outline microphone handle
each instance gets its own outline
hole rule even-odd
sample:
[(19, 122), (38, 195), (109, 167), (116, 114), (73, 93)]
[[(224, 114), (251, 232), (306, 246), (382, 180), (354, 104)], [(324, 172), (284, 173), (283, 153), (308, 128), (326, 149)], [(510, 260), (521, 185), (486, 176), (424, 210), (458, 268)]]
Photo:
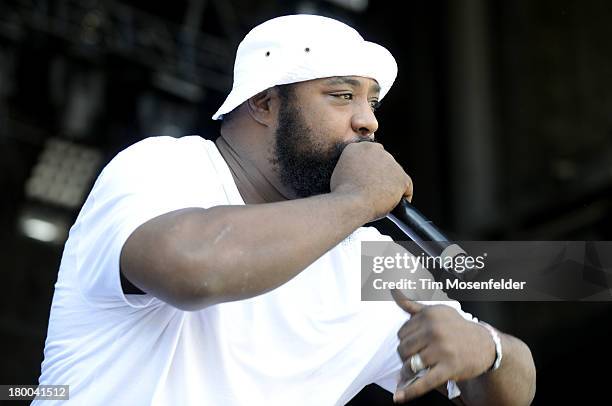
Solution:
[[(402, 198), (397, 206), (387, 216), (404, 234), (412, 240), (431, 257), (452, 258), (462, 255), (467, 255), (465, 251), (458, 245), (449, 240), (437, 227), (404, 198)], [(467, 275), (462, 272), (458, 272), (449, 267), (444, 268), (454, 276), (464, 280)]]

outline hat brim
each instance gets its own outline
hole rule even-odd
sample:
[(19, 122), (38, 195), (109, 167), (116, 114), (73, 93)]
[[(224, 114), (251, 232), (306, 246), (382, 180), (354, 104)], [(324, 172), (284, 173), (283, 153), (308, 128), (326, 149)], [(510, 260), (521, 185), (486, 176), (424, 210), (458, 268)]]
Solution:
[(255, 73), (257, 80), (247, 81), (240, 83), (234, 82), (234, 86), (224, 102), (218, 110), (212, 117), (213, 120), (218, 120), (250, 98), (267, 89), (279, 85), (293, 83), (338, 76), (357, 76), (370, 78), (376, 80), (381, 88), (379, 97), (380, 101), (389, 91), (397, 75), (397, 65), (395, 59), (387, 49), (377, 43), (362, 41), (355, 46), (336, 50), (333, 54), (327, 53), (316, 54), (316, 50), (310, 54), (308, 64), (298, 63), (294, 66), (288, 66), (276, 72), (259, 72)]

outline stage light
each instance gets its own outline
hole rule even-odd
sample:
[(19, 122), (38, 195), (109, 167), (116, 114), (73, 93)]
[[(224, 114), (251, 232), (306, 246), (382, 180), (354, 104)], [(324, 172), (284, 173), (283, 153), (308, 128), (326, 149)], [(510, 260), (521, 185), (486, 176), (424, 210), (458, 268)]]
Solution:
[(47, 141), (46, 146), (26, 183), (25, 192), (27, 198), (69, 209), (77, 209), (84, 199), (92, 180), (97, 173), (102, 161), (102, 153), (92, 148), (75, 144), (71, 142), (55, 138)]
[(102, 165), (102, 153), (96, 149), (58, 138), (51, 138), (46, 142), (45, 147), (25, 184), (25, 194), (26, 200), (17, 218), (17, 230), (24, 236), (47, 244), (61, 245), (66, 241), (70, 225), (74, 220), (74, 215), (83, 202), (90, 188)]
[(368, 6), (368, 0), (327, 0), (327, 1), (336, 5), (344, 8), (351, 11), (359, 13), (365, 11)]
[(24, 236), (43, 242), (48, 243), (60, 244), (64, 242), (67, 237), (67, 224), (62, 219), (42, 218), (38, 217), (33, 213), (22, 213), (20, 217), (18, 227)]
[[(337, 7), (347, 10), (354, 13), (362, 13), (368, 8), (369, 2), (368, 0), (327, 0), (327, 3), (330, 3)], [(297, 4), (296, 9), (298, 13), (315, 14), (321, 13), (321, 7), (320, 2), (306, 1), (302, 1)]]

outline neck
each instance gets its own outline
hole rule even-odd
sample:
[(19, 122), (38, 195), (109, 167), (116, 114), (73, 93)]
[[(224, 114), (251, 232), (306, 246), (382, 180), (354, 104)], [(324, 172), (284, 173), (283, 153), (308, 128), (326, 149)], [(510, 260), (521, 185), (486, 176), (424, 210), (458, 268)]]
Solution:
[(229, 136), (223, 133), (217, 140), (216, 144), (222, 156), (228, 165), (238, 189), (246, 204), (257, 204), (288, 200), (290, 196), (281, 185), (270, 159), (272, 155), (272, 147), (267, 145), (249, 143), (241, 137)]

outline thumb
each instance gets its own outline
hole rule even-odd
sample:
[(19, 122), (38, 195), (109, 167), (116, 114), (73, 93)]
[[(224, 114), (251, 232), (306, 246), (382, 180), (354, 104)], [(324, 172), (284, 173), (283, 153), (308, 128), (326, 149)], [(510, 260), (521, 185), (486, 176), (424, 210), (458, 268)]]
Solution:
[(391, 294), (393, 298), (397, 305), (405, 311), (412, 315), (413, 315), (421, 311), (425, 306), (417, 302), (411, 300), (406, 297), (400, 290), (396, 289), (391, 289)]

